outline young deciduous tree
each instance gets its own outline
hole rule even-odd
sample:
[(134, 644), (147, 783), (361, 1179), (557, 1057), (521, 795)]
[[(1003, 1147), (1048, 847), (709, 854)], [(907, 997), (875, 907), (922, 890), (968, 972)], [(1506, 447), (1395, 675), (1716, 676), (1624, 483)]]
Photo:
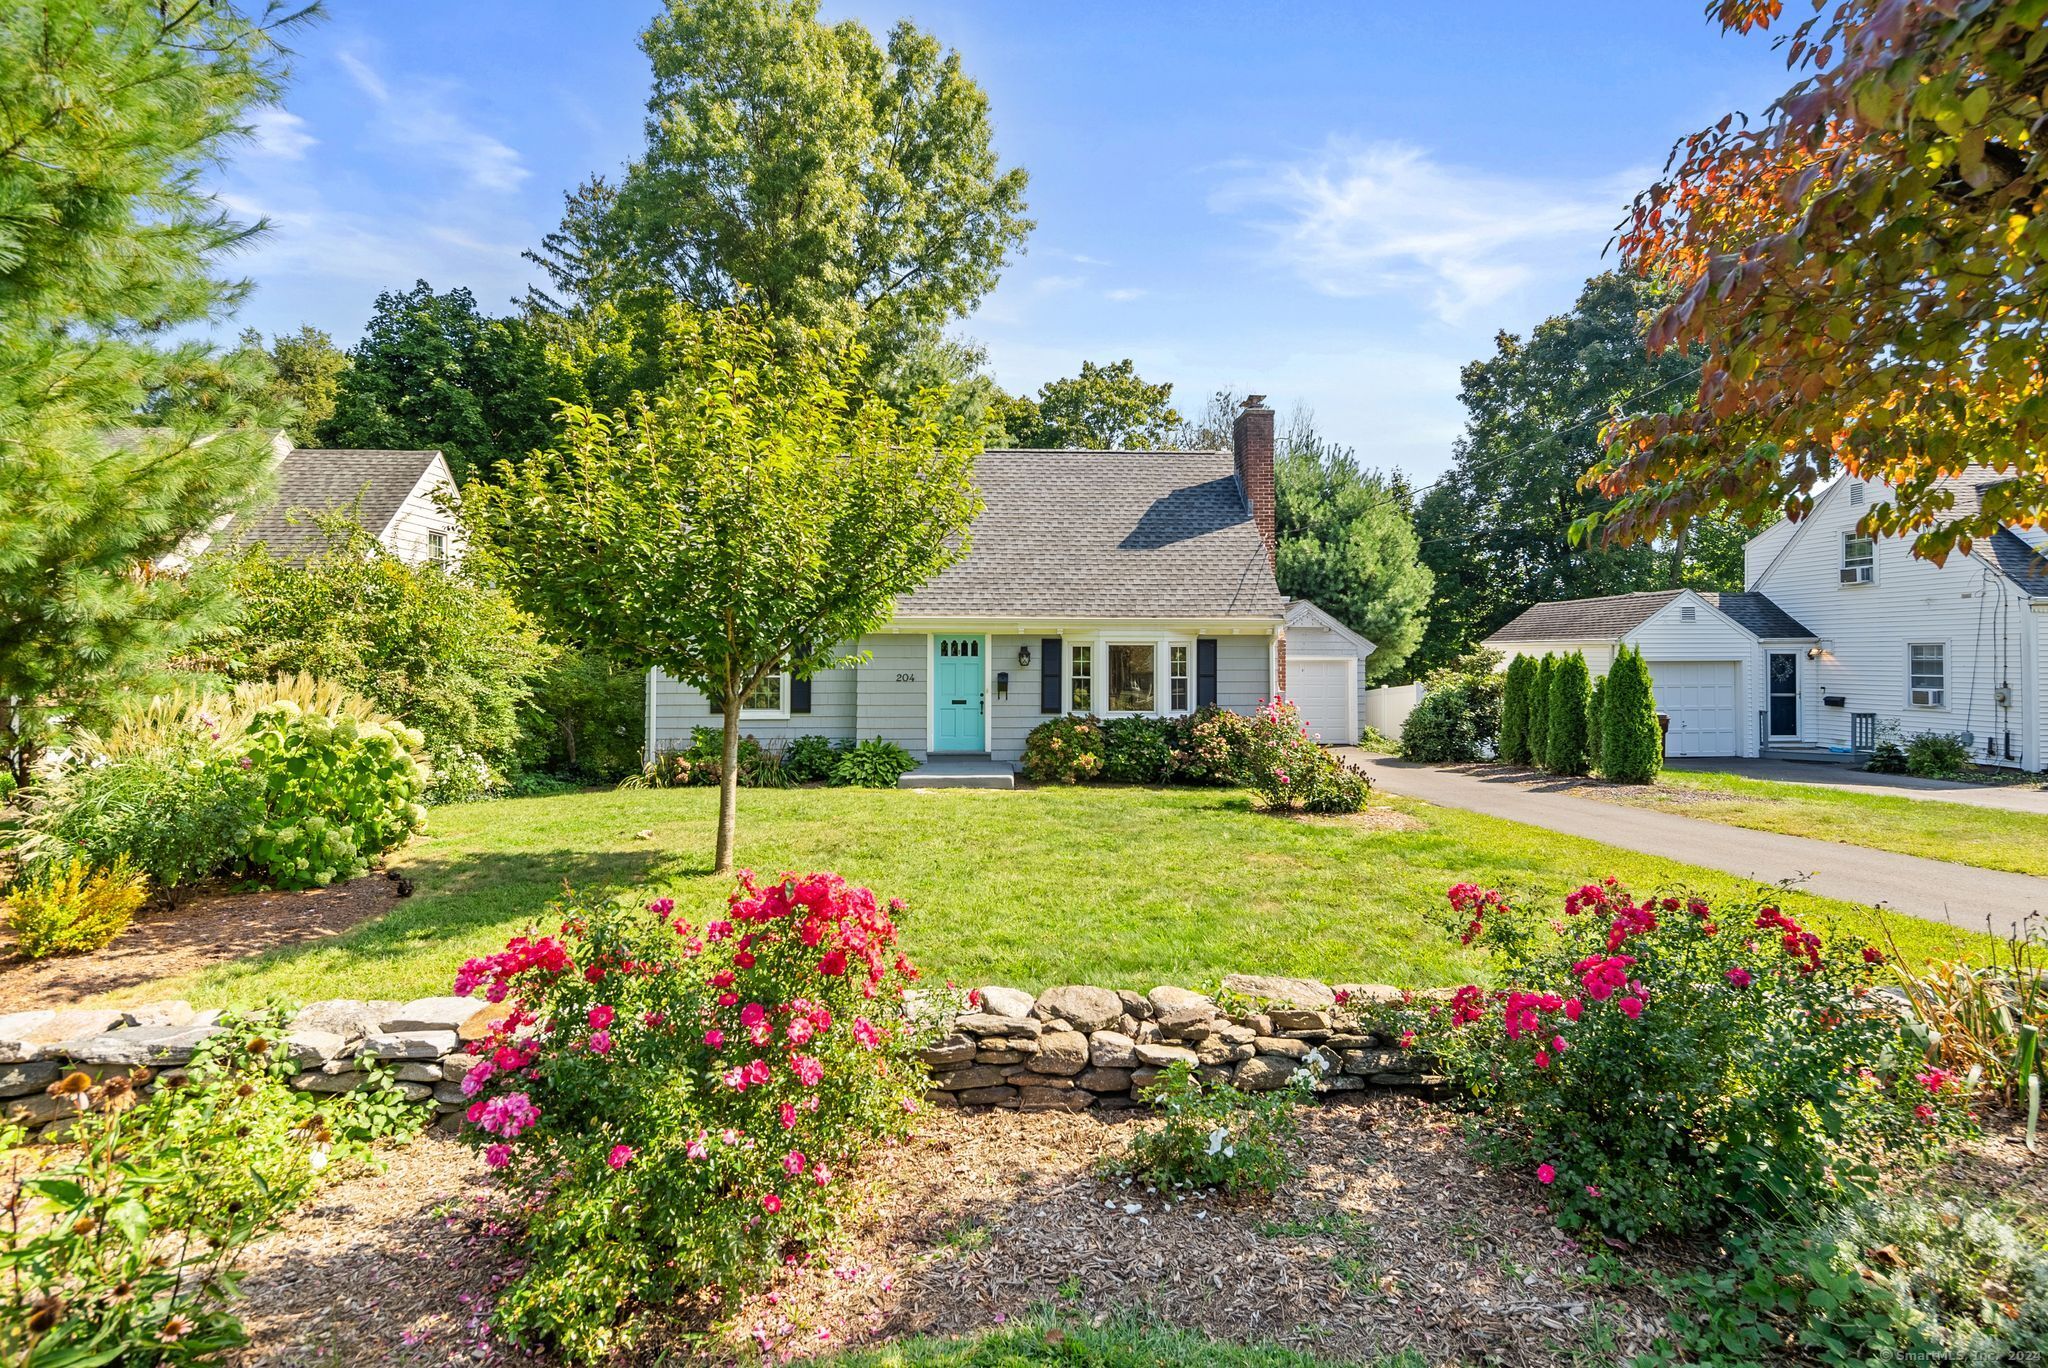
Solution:
[(799, 675), (846, 662), (840, 650), (886, 620), (894, 600), (957, 558), (980, 503), (970, 483), (978, 436), (963, 420), (937, 417), (938, 395), (901, 414), (861, 386), (862, 351), (813, 337), (796, 347), (755, 309), (698, 314), (670, 305), (657, 348), (667, 382), (617, 414), (565, 405), (559, 442), (471, 488), (464, 506), (473, 533), (469, 554), (572, 641), (616, 659), (644, 662), (699, 688), (721, 708), (724, 745), (715, 871), (732, 867), (741, 708), (771, 674)]
[(257, 329), (244, 330), (239, 343), (245, 349), (264, 353), (272, 369), (274, 390), (291, 411), (285, 429), (296, 447), (313, 446), (318, 432), (332, 417), (336, 407), (340, 378), (350, 365), (348, 355), (335, 345), (326, 331), (304, 324), (296, 334), (277, 335), (267, 349)]
[(1032, 225), (1024, 215), (1025, 172), (998, 165), (985, 93), (963, 70), (958, 56), (905, 20), (880, 45), (858, 21), (819, 22), (817, 0), (669, 0), (641, 38), (653, 70), (645, 153), (628, 167), (613, 208), (592, 197), (572, 206), (563, 241), (576, 254), (606, 256), (615, 236), (598, 221), (618, 212), (632, 261), (631, 277), (703, 310), (751, 300), (776, 318), (844, 340), (858, 334), (876, 370), (886, 372), (912, 340), (967, 312), (988, 292)]
[[(2048, 314), (2048, 142), (2048, 55), (2038, 0), (1984, 0), (1969, 4), (1856, 0), (1820, 7), (1790, 32), (1784, 51), (1798, 80), (1754, 123), (1729, 116), (1678, 145), (1668, 174), (1639, 197), (1619, 243), (1627, 268), (1672, 281), (1678, 292), (1648, 330), (1651, 351), (1705, 347), (1696, 405), (1676, 413), (1625, 408), (1611, 431), (1619, 449), (1593, 471), (1617, 506), (1585, 517), (1581, 528), (1618, 543), (1655, 535), (1717, 507), (1804, 514), (1819, 482), (1840, 469), (1890, 484), (1896, 496), (1872, 504), (1860, 522), (1867, 533), (1915, 533), (1915, 552), (1936, 560), (2007, 523), (2038, 525), (2048, 513), (2048, 394), (2041, 375), (2041, 336)], [(2012, 476), (1960, 511), (1940, 479), (1981, 461)], [(1782, 0), (1723, 0), (1714, 6), (1725, 28), (1748, 31), (1779, 20)]]
[(1171, 403), (1171, 383), (1150, 384), (1137, 374), (1133, 360), (1127, 358), (1104, 366), (1084, 360), (1078, 376), (1056, 379), (1041, 386), (1037, 397), (999, 398), (993, 415), (1006, 428), (1006, 446), (1030, 449), (1123, 450), (1170, 446), (1183, 421)]
[(1546, 767), (1556, 773), (1566, 775), (1585, 775), (1589, 767), (1588, 736), (1591, 685), (1589, 669), (1582, 653), (1576, 651), (1560, 658), (1551, 677), (1545, 753)]
[(1618, 652), (1606, 678), (1603, 724), (1606, 730), (1601, 747), (1601, 769), (1608, 778), (1619, 783), (1653, 783), (1663, 764), (1663, 738), (1657, 715), (1650, 671), (1639, 651), (1623, 646)]
[(284, 73), (278, 34), (303, 18), (274, 5), (255, 13), (231, 3), (159, 5), (151, 0), (22, 0), (0, 8), (0, 753), (25, 782), (54, 717), (88, 712), (217, 622), (224, 605), (209, 581), (158, 572), (157, 565), (257, 493), (270, 466), (268, 425), (280, 418), (261, 363), (193, 341), (171, 342), (181, 329), (226, 317), (248, 287), (219, 273), (220, 259), (261, 229), (229, 219), (200, 178), (225, 152), (255, 107), (276, 99)]

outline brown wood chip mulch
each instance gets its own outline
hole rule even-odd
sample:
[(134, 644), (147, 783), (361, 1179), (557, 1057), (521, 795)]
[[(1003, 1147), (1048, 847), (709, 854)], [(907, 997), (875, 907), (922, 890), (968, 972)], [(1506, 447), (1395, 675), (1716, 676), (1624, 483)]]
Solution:
[[(1173, 1201), (1094, 1173), (1098, 1158), (1121, 1151), (1132, 1127), (1151, 1121), (1088, 1115), (930, 1112), (919, 1137), (881, 1153), (864, 1175), (873, 1203), (816, 1266), (789, 1272), (740, 1308), (711, 1357), (729, 1361), (804, 1355), (908, 1334), (982, 1329), (1048, 1304), (1088, 1319), (1127, 1313), (1229, 1339), (1278, 1341), (1337, 1361), (1415, 1348), (1432, 1364), (1477, 1361), (1526, 1366), (1609, 1360), (1646, 1347), (1664, 1320), (1652, 1294), (1595, 1287), (1584, 1276), (1592, 1253), (1552, 1227), (1527, 1179), (1486, 1172), (1471, 1154), (1453, 1113), (1412, 1099), (1385, 1098), (1317, 1108), (1303, 1117), (1300, 1176), (1271, 1202)], [(490, 1293), (516, 1270), (492, 1220), (482, 1168), (457, 1142), (430, 1136), (392, 1154), (389, 1173), (345, 1182), (250, 1251), (247, 1318), (256, 1341), (238, 1361), (245, 1368), (331, 1363), (527, 1362), (487, 1328)]]
[(275, 892), (212, 892), (146, 908), (114, 943), (96, 952), (31, 961), (9, 954), (11, 947), (0, 946), (0, 1010), (72, 1005), (101, 995), (132, 1006), (136, 989), (153, 982), (231, 960), (331, 937), (390, 911), (397, 897), (396, 884), (377, 873), (322, 889)]

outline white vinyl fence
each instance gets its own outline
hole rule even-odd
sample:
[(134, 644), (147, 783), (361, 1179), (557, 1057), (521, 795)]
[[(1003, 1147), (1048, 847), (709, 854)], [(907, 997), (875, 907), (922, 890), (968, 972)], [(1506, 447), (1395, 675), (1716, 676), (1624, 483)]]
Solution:
[(1423, 684), (1415, 683), (1376, 687), (1366, 691), (1363, 723), (1398, 741), (1408, 716), (1424, 696)]

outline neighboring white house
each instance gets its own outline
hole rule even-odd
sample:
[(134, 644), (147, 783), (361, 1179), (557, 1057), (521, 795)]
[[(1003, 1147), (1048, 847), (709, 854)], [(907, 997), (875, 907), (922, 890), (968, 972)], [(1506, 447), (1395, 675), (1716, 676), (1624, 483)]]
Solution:
[[(1288, 605), (1275, 583), (1274, 414), (1254, 397), (1237, 419), (1230, 452), (993, 450), (978, 458), (975, 479), (984, 504), (966, 556), (896, 602), (892, 621), (856, 644), (865, 661), (799, 678), (785, 674), (765, 680), (741, 715), (746, 731), (770, 743), (814, 733), (841, 740), (881, 736), (924, 758), (981, 757), (1000, 767), (1020, 759), (1027, 734), (1051, 715), (1178, 716), (1211, 703), (1245, 712), (1288, 687)], [(688, 745), (694, 728), (716, 725), (720, 715), (700, 691), (657, 670), (648, 674), (648, 753)], [(1347, 669), (1342, 688), (1356, 688)]]
[(319, 549), (325, 542), (311, 515), (348, 510), (394, 556), (409, 563), (458, 562), (462, 551), (456, 483), (442, 453), (434, 450), (300, 449), (279, 434), (275, 497), (270, 503), (234, 521), (214, 538), (240, 547), (262, 542), (276, 555), (292, 558)]
[[(1983, 763), (2039, 770), (2048, 751), (2044, 682), (2048, 675), (2048, 541), (2032, 530), (2006, 528), (1939, 566), (1911, 555), (1910, 539), (1860, 537), (1855, 527), (1870, 506), (1889, 497), (1885, 486), (1844, 477), (1825, 490), (1808, 517), (1767, 528), (1746, 547), (1745, 593), (1676, 590), (1537, 604), (1486, 640), (1511, 655), (1583, 650), (1595, 675), (1604, 672), (1619, 641), (1641, 649), (1653, 675), (1659, 710), (1671, 716), (1670, 754), (1697, 756), (1867, 752), (1883, 728), (1963, 735)], [(1975, 510), (1981, 489), (2002, 477), (1982, 467), (1944, 481), (1960, 510)]]

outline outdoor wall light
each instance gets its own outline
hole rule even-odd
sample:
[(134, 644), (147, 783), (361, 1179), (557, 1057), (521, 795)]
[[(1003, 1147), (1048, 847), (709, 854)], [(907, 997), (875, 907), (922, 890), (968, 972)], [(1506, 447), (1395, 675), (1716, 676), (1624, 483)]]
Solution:
[(1813, 646), (1808, 648), (1806, 655), (1810, 661), (1817, 661), (1820, 657), (1822, 653), (1820, 646)]
[(1031, 651), (1029, 645), (1019, 647), (1017, 661), (1020, 668), (1028, 668), (1031, 663)]

